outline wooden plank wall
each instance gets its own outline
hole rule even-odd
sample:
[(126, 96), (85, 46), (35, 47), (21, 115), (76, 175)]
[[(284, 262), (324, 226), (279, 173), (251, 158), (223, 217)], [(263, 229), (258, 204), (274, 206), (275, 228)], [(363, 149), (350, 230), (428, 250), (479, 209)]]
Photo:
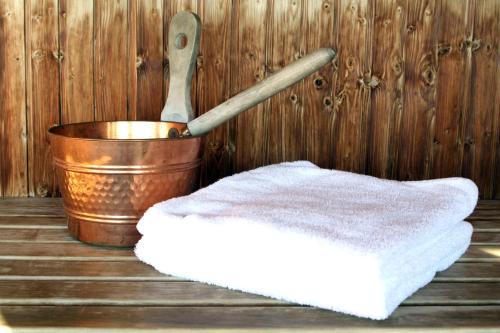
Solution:
[(2, 0), (0, 7), (0, 196), (53, 196), (57, 193), (45, 129), (54, 124), (84, 121), (126, 119), (158, 119), (167, 93), (169, 70), (167, 48), (168, 24), (179, 9), (197, 12), (203, 23), (201, 47), (192, 89), (193, 104), (199, 115), (296, 59), (322, 46), (333, 46), (339, 54), (332, 64), (248, 112), (212, 131), (207, 138), (202, 173), (203, 183), (207, 184), (232, 173), (286, 160), (308, 159), (323, 167), (343, 169), (383, 177), (409, 180), (462, 175), (473, 179), (480, 186), (482, 198), (500, 198), (500, 0), (234, 0), (230, 1), (186, 0)]

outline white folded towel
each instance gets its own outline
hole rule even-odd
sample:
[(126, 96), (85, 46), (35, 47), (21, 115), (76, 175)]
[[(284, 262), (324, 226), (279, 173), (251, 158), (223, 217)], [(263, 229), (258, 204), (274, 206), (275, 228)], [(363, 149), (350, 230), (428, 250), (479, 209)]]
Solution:
[(464, 252), (470, 243), (471, 226), (462, 220), (471, 213), (477, 201), (477, 188), (473, 182), (462, 178), (453, 178), (413, 182), (399, 182), (339, 171), (321, 169), (308, 162), (300, 161), (269, 166), (225, 178), (188, 196), (172, 199), (151, 207), (138, 224), (138, 229), (144, 236), (136, 247), (136, 255), (162, 272), (231, 288), (376, 319), (386, 318), (405, 298), (430, 281), (436, 272), (449, 266)]

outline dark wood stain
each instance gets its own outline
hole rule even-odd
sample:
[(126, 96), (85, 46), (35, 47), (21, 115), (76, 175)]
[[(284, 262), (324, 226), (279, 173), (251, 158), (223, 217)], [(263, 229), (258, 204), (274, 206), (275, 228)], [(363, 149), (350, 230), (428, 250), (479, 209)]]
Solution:
[(483, 198), (500, 198), (500, 2), (496, 0), (389, 0), (371, 1), (367, 0), (207, 1), (202, 0), (106, 1), (78, 0), (17, 1), (10, 0), (0, 3), (0, 101), (0, 196), (57, 196), (45, 130), (53, 124), (95, 120), (136, 119), (158, 120), (167, 93), (168, 81), (167, 37), (170, 20), (180, 9), (198, 12), (204, 24), (200, 54), (192, 88), (192, 101), (197, 114), (201, 114), (295, 59), (320, 47), (332, 46), (338, 50), (337, 58), (328, 66), (285, 91), (214, 130), (207, 137), (201, 177), (203, 186), (232, 173), (287, 160), (307, 159), (321, 166), (365, 173), (387, 178), (416, 179), (456, 176), (470, 177), (478, 184)]

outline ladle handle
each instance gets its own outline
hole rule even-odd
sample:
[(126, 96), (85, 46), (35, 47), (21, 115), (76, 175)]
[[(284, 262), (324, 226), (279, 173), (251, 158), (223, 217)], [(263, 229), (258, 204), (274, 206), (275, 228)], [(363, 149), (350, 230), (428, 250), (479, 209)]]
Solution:
[(198, 54), (201, 24), (199, 17), (195, 14), (187, 11), (181, 11), (174, 16), (170, 24), (168, 37), (169, 75), (170, 79), (167, 100), (161, 114), (161, 121), (169, 121), (182, 122), (186, 123), (194, 118), (194, 113), (192, 109), (190, 96), (192, 75), (196, 64), (196, 59)]
[(330, 48), (323, 48), (305, 56), (298, 60), (290, 64), (251, 87), (233, 97), (197, 118), (187, 123), (187, 127), (190, 134), (194, 136), (204, 134), (226, 121), (234, 117), (240, 113), (267, 99), (306, 77), (332, 61), (335, 55), (335, 51)]

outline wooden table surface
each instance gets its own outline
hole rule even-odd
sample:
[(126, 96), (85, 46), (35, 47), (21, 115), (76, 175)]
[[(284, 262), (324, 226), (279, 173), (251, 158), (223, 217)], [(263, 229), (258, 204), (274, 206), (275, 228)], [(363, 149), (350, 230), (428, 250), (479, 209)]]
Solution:
[(379, 332), (387, 327), (392, 332), (468, 332), (500, 332), (500, 201), (481, 201), (470, 219), (475, 229), (472, 245), (463, 257), (448, 270), (439, 274), (432, 283), (408, 299), (386, 321), (371, 321), (329, 311), (286, 303), (272, 299), (180, 279), (158, 273), (135, 258), (131, 250), (98, 247), (82, 244), (72, 239), (66, 231), (65, 220), (59, 199), (0, 199), (0, 332), (141, 332), (182, 332), (199, 330), (205, 332), (233, 331), (238, 332), (287, 331), (316, 332)]

